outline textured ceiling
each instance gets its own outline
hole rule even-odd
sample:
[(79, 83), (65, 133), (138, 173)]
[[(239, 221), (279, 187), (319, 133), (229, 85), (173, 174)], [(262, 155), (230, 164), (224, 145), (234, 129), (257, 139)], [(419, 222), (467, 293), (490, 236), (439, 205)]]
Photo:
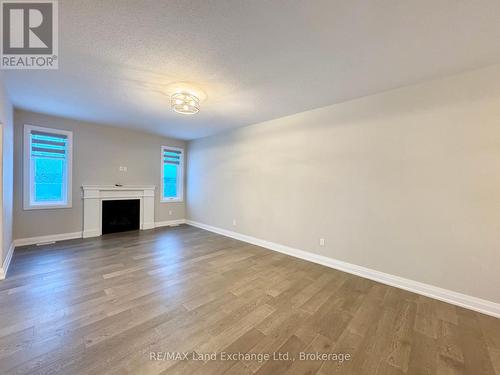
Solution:
[[(45, 113), (133, 128), (184, 139), (197, 138), (227, 129), (259, 122), (434, 78), (500, 62), (500, 1), (425, 0), (328, 1), (174, 0), (163, 1), (111, 0), (59, 0), (60, 40), (58, 71), (9, 71), (4, 74), (9, 94), (17, 107)], [(165, 91), (171, 82), (188, 81), (205, 91), (207, 98), (201, 104), (201, 112), (194, 116), (182, 116), (171, 111)]]

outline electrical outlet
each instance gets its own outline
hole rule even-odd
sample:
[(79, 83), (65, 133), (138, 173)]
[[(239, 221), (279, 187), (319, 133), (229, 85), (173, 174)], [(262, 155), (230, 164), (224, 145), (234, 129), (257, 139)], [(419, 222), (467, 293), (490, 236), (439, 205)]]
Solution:
[(321, 246), (325, 246), (325, 240), (324, 238), (320, 238), (319, 241), (319, 245)]
[(169, 215), (172, 215), (173, 213), (173, 211), (171, 210), (169, 210)]
[(233, 226), (236, 226), (237, 224), (237, 223), (236, 219), (233, 219)]

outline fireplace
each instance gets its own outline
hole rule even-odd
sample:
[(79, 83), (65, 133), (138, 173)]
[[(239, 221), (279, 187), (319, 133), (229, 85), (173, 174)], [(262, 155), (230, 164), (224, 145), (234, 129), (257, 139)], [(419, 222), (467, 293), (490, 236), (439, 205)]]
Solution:
[(131, 199), (129, 200), (102, 200), (102, 234), (107, 234), (135, 230), (140, 230), (140, 199)]
[(123, 200), (139, 200), (139, 214), (137, 215), (139, 222), (139, 228), (134, 229), (145, 230), (155, 228), (154, 218), (155, 200), (155, 185), (127, 185), (123, 186), (107, 185), (82, 185), (83, 199), (83, 238), (95, 237), (103, 234), (103, 216), (104, 202)]

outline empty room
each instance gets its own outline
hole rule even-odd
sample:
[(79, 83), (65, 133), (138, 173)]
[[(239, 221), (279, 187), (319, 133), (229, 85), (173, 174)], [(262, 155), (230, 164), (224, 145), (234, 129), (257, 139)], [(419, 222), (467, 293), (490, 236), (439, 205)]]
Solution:
[(0, 374), (131, 375), (181, 374), (216, 375), (344, 374), (349, 375), (500, 375), (500, 3), (496, 0), (382, 0), (378, 1), (318, 0), (0, 0)]

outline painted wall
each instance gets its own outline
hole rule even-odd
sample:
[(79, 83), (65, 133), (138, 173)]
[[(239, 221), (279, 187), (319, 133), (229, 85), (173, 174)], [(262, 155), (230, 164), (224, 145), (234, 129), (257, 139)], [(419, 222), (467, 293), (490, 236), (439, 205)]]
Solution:
[(0, 266), (1, 268), (8, 251), (12, 244), (13, 238), (13, 160), (14, 156), (13, 147), (13, 110), (12, 105), (7, 95), (4, 84), (2, 73), (0, 73), (0, 122), (2, 126), (1, 169), (1, 216), (1, 233)]
[[(282, 118), (190, 142), (188, 164), (188, 219), (326, 256), (358, 265), (500, 303), (500, 274), (498, 270), (500, 262), (500, 65), (489, 68), (404, 88)], [(324, 247), (319, 246), (319, 238), (327, 240)]]
[[(14, 116), (15, 127), (14, 224), (14, 235), (17, 239), (56, 234), (77, 232), (82, 230), (83, 215), (81, 193), (81, 186), (88, 184), (107, 185), (105, 184), (156, 185), (155, 221), (160, 222), (185, 218), (185, 202), (171, 203), (160, 203), (161, 164), (161, 145), (185, 147), (185, 142), (140, 132), (57, 117), (49, 116), (15, 109)], [(23, 210), (23, 129), (25, 124), (69, 130), (73, 132), (73, 207), (66, 209), (34, 210)], [(119, 166), (127, 166), (128, 172), (119, 172)]]

